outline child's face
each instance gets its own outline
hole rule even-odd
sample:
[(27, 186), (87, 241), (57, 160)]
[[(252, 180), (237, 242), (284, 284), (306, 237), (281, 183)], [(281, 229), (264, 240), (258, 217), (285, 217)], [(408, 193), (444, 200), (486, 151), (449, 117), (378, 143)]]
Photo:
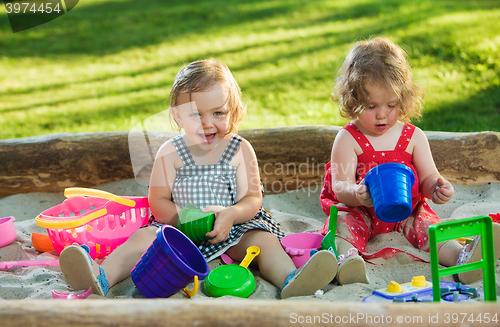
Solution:
[(229, 131), (230, 121), (230, 115), (226, 104), (228, 95), (226, 91), (217, 83), (212, 88), (205, 92), (185, 93), (180, 94), (178, 101), (179, 105), (173, 109), (173, 113), (174, 117), (184, 131), (189, 140), (193, 143), (208, 149), (214, 146), (219, 140), (224, 138)]
[(368, 94), (367, 100), (365, 104), (365, 109), (357, 118), (361, 125), (371, 133), (375, 135), (382, 135), (397, 123), (400, 113), (400, 102), (397, 96), (392, 89), (382, 86), (371, 84), (366, 84), (365, 88)]

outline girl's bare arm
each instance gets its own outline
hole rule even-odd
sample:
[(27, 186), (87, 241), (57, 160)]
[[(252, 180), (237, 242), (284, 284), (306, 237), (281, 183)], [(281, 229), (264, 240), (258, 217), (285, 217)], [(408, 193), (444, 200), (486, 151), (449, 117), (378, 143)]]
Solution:
[(243, 223), (252, 219), (258, 212), (262, 203), (262, 195), (257, 160), (253, 149), (248, 141), (243, 140), (240, 146), (240, 150), (234, 157), (232, 164), (237, 166), (237, 171), (236, 175), (237, 181), (237, 194), (236, 203), (232, 206), (226, 208), (218, 206), (209, 206), (202, 211), (214, 211), (216, 215), (216, 219), (213, 231), (206, 235), (214, 237), (210, 242), (214, 244), (226, 240), (233, 225)]
[(159, 150), (154, 163), (150, 180), (148, 197), (151, 210), (156, 220), (160, 223), (173, 225), (177, 225), (178, 212), (181, 210), (171, 201), (171, 189), (176, 176), (176, 171), (174, 165), (174, 158), (178, 157), (177, 153), (174, 146), (171, 142), (166, 142)]
[(355, 149), (357, 143), (346, 130), (341, 130), (336, 137), (332, 148), (331, 161), (332, 184), (332, 188), (338, 200), (343, 203), (350, 206), (373, 206), (372, 203), (371, 197), (366, 186), (362, 183), (358, 184), (356, 183), (357, 155)]
[(454, 187), (445, 178), (440, 175), (435, 165), (427, 138), (421, 129), (416, 128), (412, 138), (413, 148), (413, 163), (417, 171), (420, 182), (420, 192), (426, 197), (430, 199), (437, 204), (444, 204), (450, 200), (454, 193)]

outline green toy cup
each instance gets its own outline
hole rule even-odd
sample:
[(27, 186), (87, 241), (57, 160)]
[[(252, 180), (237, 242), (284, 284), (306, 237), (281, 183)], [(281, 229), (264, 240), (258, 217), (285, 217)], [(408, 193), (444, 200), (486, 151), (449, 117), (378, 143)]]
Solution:
[(215, 214), (212, 212), (203, 212), (195, 207), (194, 205), (188, 203), (181, 211), (179, 215), (178, 224), (178, 229), (188, 237), (192, 242), (207, 240), (211, 239), (211, 237), (207, 237), (205, 234), (213, 230), (215, 218)]

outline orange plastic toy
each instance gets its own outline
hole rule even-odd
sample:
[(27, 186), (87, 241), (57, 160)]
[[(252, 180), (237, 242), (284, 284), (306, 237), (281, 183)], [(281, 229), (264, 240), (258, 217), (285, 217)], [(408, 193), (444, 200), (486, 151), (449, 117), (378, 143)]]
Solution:
[(32, 233), (32, 237), (31, 238), (33, 247), (38, 251), (41, 252), (46, 252), (55, 251), (55, 249), (49, 236), (44, 234), (38, 233)]

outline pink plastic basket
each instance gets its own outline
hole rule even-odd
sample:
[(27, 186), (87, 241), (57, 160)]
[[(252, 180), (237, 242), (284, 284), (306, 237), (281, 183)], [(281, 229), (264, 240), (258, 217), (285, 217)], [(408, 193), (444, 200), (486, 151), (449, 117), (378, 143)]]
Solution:
[(150, 213), (148, 199), (147, 197), (119, 197), (113, 194), (99, 190), (82, 188), (67, 188), (64, 193), (67, 198), (64, 202), (41, 213), (36, 219), (37, 225), (46, 228), (56, 251), (60, 253), (65, 247), (76, 244), (80, 245), (84, 244), (90, 247), (90, 254), (92, 258), (102, 258), (106, 256), (129, 238), (131, 234), (142, 226), (148, 223)]

